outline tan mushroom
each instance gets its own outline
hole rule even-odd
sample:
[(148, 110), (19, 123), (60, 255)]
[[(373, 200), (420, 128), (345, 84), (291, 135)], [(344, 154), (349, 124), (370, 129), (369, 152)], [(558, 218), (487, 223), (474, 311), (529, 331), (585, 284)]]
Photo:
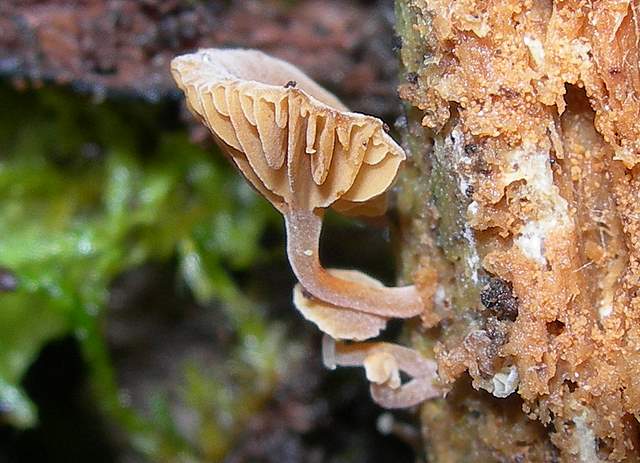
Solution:
[[(323, 360), (327, 368), (333, 369), (338, 366), (364, 367), (367, 378), (371, 383), (370, 391), (375, 402), (386, 408), (406, 408), (422, 403), (423, 401), (444, 396), (445, 390), (436, 385), (437, 373), (437, 366), (435, 361), (424, 357), (414, 350), (403, 346), (382, 342), (373, 342), (348, 344), (337, 342), (329, 336), (325, 335), (323, 339)], [(413, 378), (405, 384), (401, 384), (400, 377), (400, 370), (406, 373)]]
[[(306, 319), (317, 325), (320, 330), (335, 339), (352, 340), (360, 341), (372, 338), (378, 335), (386, 326), (388, 318), (363, 312), (335, 306), (319, 300), (307, 293), (299, 283), (294, 287), (293, 296), (294, 305)], [(329, 273), (340, 278), (379, 288), (383, 286), (380, 282), (361, 272), (350, 270), (326, 269)]]
[(404, 152), (386, 133), (381, 121), (373, 117), (351, 112), (334, 96), (322, 88), (294, 66), (254, 50), (228, 50), (208, 49), (175, 58), (171, 66), (174, 79), (186, 95), (188, 107), (210, 130), (218, 143), (252, 185), (268, 199), (285, 217), (287, 234), (287, 253), (294, 272), (305, 290), (318, 299), (333, 305), (387, 317), (412, 317), (422, 312), (423, 306), (415, 286), (393, 288), (379, 287), (343, 279), (326, 271), (320, 264), (318, 249), (324, 210), (329, 207), (348, 214), (372, 214), (381, 210), (385, 193), (395, 178), (399, 165), (405, 158)]

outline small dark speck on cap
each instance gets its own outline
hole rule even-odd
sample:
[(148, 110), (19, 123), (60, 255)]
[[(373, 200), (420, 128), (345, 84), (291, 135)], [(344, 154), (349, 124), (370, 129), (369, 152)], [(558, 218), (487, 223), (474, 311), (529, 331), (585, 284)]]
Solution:
[(297, 86), (297, 82), (293, 80), (291, 80), (287, 82), (284, 87), (287, 88), (295, 88)]

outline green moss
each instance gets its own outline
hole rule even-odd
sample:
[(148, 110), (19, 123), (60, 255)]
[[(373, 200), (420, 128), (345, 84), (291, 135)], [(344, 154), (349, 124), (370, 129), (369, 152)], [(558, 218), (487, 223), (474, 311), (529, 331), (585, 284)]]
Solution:
[(417, 7), (410, 2), (399, 0), (395, 2), (395, 10), (396, 20), (395, 25), (398, 36), (401, 37), (402, 45), (400, 52), (401, 63), (404, 71), (416, 73), (420, 71), (431, 54), (429, 45), (420, 33), (421, 29), (430, 27), (430, 20), (429, 16), (421, 14)]
[[(111, 280), (124, 271), (148, 261), (177, 258), (181, 274), (199, 301), (220, 300), (240, 342), (230, 361), (248, 376), (249, 384), (259, 384), (254, 392), (242, 387), (231, 400), (237, 404), (250, 397), (258, 403), (268, 395), (277, 378), (279, 353), (282, 349), (281, 331), (267, 323), (252, 301), (240, 292), (228, 270), (243, 270), (270, 256), (258, 243), (266, 227), (281, 223), (277, 214), (236, 175), (225, 160), (190, 143), (186, 131), (169, 123), (160, 133), (157, 128), (163, 121), (174, 121), (176, 108), (124, 103), (94, 103), (61, 90), (47, 89), (19, 94), (6, 86), (0, 86), (0, 99), (3, 103), (0, 125), (0, 266), (14, 274), (19, 284), (15, 291), (0, 294), (0, 407), (6, 420), (19, 427), (34, 425), (37, 413), (20, 387), (21, 378), (44, 344), (56, 337), (72, 334), (78, 338), (93, 375), (95, 390), (104, 410), (128, 431), (133, 445), (157, 461), (187, 460), (227, 449), (233, 432), (247, 416), (225, 415), (227, 429), (216, 416), (200, 441), (188, 443), (177, 432), (161, 396), (153, 399), (154, 418), (145, 419), (122, 403), (106, 346), (101, 322)], [(227, 385), (198, 378), (196, 373), (187, 369), (184, 398), (204, 410), (203, 390), (220, 395)], [(222, 375), (227, 365), (217, 366)]]

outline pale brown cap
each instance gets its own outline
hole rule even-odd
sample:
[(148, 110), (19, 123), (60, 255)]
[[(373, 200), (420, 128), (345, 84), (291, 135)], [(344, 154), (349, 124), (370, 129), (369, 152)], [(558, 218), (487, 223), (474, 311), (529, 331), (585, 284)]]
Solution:
[(185, 92), (189, 109), (209, 128), (220, 145), (256, 189), (282, 211), (289, 206), (311, 210), (334, 205), (337, 210), (349, 213), (370, 213), (381, 208), (366, 207), (365, 202), (384, 194), (394, 180), (400, 164), (405, 158), (404, 152), (385, 131), (382, 121), (374, 117), (351, 112), (333, 95), (325, 90), (294, 66), (255, 50), (232, 50), (206, 49), (175, 58), (171, 65), (172, 73), (179, 87)]

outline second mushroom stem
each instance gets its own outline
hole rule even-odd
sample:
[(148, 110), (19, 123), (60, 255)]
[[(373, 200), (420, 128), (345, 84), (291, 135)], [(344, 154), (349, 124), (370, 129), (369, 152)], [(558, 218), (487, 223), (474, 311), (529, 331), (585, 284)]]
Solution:
[(288, 257), (294, 273), (305, 290), (318, 299), (333, 305), (386, 317), (409, 318), (419, 315), (425, 309), (415, 286), (377, 288), (339, 278), (329, 273), (322, 267), (319, 257), (319, 243), (323, 222), (322, 212), (290, 209), (284, 213), (286, 225)]

